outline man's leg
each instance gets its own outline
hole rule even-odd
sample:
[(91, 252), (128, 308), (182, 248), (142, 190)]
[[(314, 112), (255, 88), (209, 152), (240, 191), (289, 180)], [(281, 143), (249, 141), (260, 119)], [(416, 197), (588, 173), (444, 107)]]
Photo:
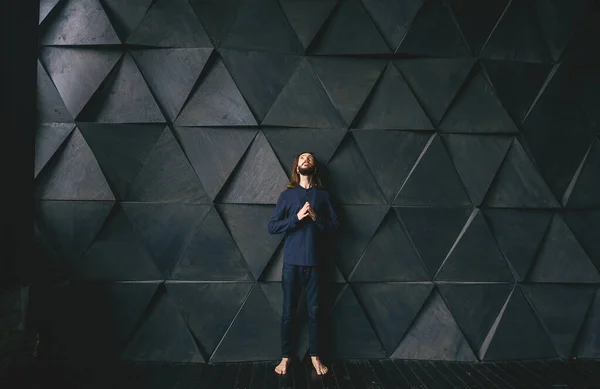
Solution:
[(301, 268), (296, 266), (283, 263), (282, 272), (283, 306), (281, 321), (281, 336), (282, 360), (280, 364), (276, 367), (275, 371), (280, 374), (286, 374), (288, 364), (294, 353), (294, 340), (293, 338), (295, 326), (295, 322), (294, 318), (297, 308), (302, 285), (301, 272)]
[(315, 369), (319, 375), (327, 373), (327, 367), (322, 364), (319, 357), (319, 340), (320, 298), (319, 293), (321, 280), (319, 267), (308, 267), (304, 269), (304, 278), (306, 287), (307, 307), (309, 319), (309, 350), (312, 362)]

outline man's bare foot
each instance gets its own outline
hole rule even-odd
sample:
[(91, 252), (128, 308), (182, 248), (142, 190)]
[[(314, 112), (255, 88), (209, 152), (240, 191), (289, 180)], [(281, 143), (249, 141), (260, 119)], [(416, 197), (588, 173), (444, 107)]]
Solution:
[(322, 364), (318, 356), (311, 356), (312, 363), (318, 375), (323, 375), (327, 373), (328, 369), (325, 365)]
[(279, 374), (285, 375), (287, 372), (287, 367), (289, 366), (290, 360), (289, 358), (282, 358), (282, 359), (279, 365), (276, 366), (275, 371), (278, 375)]

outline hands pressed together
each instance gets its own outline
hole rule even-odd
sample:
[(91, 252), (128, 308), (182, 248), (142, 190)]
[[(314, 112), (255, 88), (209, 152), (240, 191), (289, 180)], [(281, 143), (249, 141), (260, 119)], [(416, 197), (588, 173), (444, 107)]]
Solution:
[(311, 207), (308, 201), (304, 205), (297, 214), (298, 220), (302, 220), (304, 218), (308, 216), (314, 221), (316, 221), (317, 217), (316, 213), (314, 211)]

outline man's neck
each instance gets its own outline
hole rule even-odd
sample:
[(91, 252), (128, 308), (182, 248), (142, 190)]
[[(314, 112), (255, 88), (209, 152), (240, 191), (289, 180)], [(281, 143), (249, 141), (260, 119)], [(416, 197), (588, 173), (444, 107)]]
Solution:
[(299, 185), (304, 188), (307, 189), (311, 186), (309, 176), (300, 175), (300, 181)]

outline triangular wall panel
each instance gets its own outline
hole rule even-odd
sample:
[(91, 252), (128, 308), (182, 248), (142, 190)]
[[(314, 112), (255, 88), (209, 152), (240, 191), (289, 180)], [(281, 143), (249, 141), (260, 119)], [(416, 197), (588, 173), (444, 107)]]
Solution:
[(466, 45), (456, 24), (449, 8), (442, 0), (428, 0), (423, 2), (422, 6), (416, 15), (406, 35), (395, 52), (422, 56), (443, 57), (466, 57), (470, 55), (469, 50)]
[(47, 20), (42, 31), (42, 36), (40, 42), (43, 45), (111, 45), (120, 44), (121, 42), (102, 7), (99, 0), (66, 0), (64, 4), (59, 5), (60, 9), (52, 18), (54, 20)]
[(201, 127), (175, 127), (175, 132), (181, 143), (183, 149), (193, 168), (200, 179), (207, 193), (211, 199), (215, 198), (241, 159), (256, 135), (256, 131), (248, 129)]
[(480, 210), (475, 210), (448, 254), (435, 277), (435, 281), (470, 282), (513, 282), (513, 277), (503, 256)]
[(256, 204), (275, 204), (282, 190), (283, 191), (288, 180), (264, 134), (261, 131), (256, 137), (220, 194), (219, 202), (223, 203)]
[(132, 184), (126, 198), (127, 201), (198, 202), (202, 203), (211, 202), (196, 174), (172, 133), (170, 129), (166, 127), (154, 147), (145, 164)]
[(559, 204), (554, 196), (519, 142), (514, 140), (487, 194), (484, 203), (491, 207), (541, 208), (558, 208)]
[(539, 250), (536, 260), (528, 275), (528, 280), (541, 283), (555, 282), (600, 283), (600, 274), (593, 264), (586, 252), (581, 246), (562, 217), (556, 213), (549, 227), (543, 243)]
[[(208, 360), (223, 337), (252, 288), (253, 283), (243, 282), (203, 283), (191, 282), (172, 282), (166, 281), (167, 290), (197, 342), (205, 360)], [(210, 315), (205, 314), (210, 311)]]
[(305, 49), (308, 49), (317, 34), (326, 22), (326, 21), (339, 2), (338, 0), (280, 0), (279, 3), (291, 26)]
[(356, 123), (352, 125), (362, 129), (391, 129), (414, 130), (432, 130), (433, 127), (429, 119), (405, 80), (393, 63), (389, 62), (373, 89), (370, 96), (365, 102), (361, 111), (356, 118)]
[[(326, 182), (332, 193), (335, 200), (343, 204), (360, 204), (367, 205), (384, 204), (385, 200), (378, 185), (373, 176), (369, 168), (362, 157), (359, 149), (352, 135), (348, 134), (342, 141), (340, 145), (330, 161), (325, 172)], [(348, 174), (349, 170), (354, 173), (352, 175)]]
[(269, 235), (267, 228), (268, 223), (273, 214), (274, 209), (272, 206), (258, 205), (251, 205), (223, 204), (218, 207), (225, 224), (231, 233), (251, 272), (255, 279), (259, 279), (269, 261), (282, 241), (284, 235)]
[(392, 202), (402, 187), (431, 137), (429, 133), (389, 130), (373, 130), (365, 131), (353, 130), (353, 136), (372, 173), (388, 202)]
[(71, 123), (42, 123), (36, 127), (35, 140), (35, 152), (34, 173), (34, 177), (36, 177), (54, 155), (75, 127), (75, 125)]
[(510, 283), (475, 283), (471, 284), (449, 283), (439, 283), (437, 286), (451, 313), (464, 334), (472, 349), (478, 354), (511, 292), (513, 287)]
[(364, 8), (359, 0), (342, 0), (338, 5), (330, 17), (331, 20), (324, 26), (320, 37), (318, 37), (311, 52), (317, 54), (369, 54), (388, 53), (391, 51), (367, 12)]
[(424, 0), (410, 0), (406, 1), (386, 0), (382, 1), (374, 0), (362, 0), (363, 5), (372, 18), (391, 50), (395, 51), (404, 38), (417, 13), (424, 3)]
[(356, 283), (352, 285), (357, 297), (374, 328), (385, 349), (388, 356), (392, 354), (395, 349), (421, 308), (434, 287), (433, 283), (411, 283), (387, 282), (385, 283)]
[(486, 193), (511, 144), (511, 138), (498, 136), (458, 135), (443, 136), (443, 138), (456, 168), (469, 194), (473, 204), (480, 205), (484, 199)]
[(489, 37), (497, 23), (510, 1), (508, 0), (490, 0), (483, 2), (476, 0), (450, 0), (449, 4), (453, 14), (473, 55), (478, 55), (481, 49)]
[(237, 15), (228, 32), (220, 43), (220, 47), (225, 48), (235, 48), (239, 49), (269, 51), (288, 53), (302, 53), (303, 49), (301, 44), (289, 23), (277, 0), (242, 0), (237, 10)]
[(45, 122), (69, 122), (73, 121), (73, 117), (66, 107), (55, 85), (46, 72), (42, 65), (38, 60), (37, 75), (37, 97), (36, 101), (38, 113), (38, 120)]
[(171, 272), (170, 279), (175, 280), (204, 281), (252, 281), (253, 277), (248, 265), (242, 256), (229, 232), (214, 206), (204, 218), (200, 226), (196, 229), (194, 234), (188, 242), (187, 246)]
[(164, 125), (105, 124), (93, 123), (80, 123), (79, 128), (93, 153), (108, 181), (120, 199), (126, 199), (130, 187), (142, 170), (164, 129)]
[(91, 122), (132, 123), (154, 123), (165, 122), (165, 118), (131, 55), (127, 52), (120, 61), (77, 117), (78, 121)]
[(481, 351), (482, 360), (529, 359), (535, 359), (556, 358), (556, 352), (551, 342), (545, 333), (533, 309), (523, 294), (519, 286), (515, 286), (510, 296), (492, 330)]
[(355, 295), (350, 287), (346, 286), (341, 293), (332, 309), (330, 326), (332, 332), (330, 341), (332, 349), (332, 355), (336, 358), (382, 358), (386, 356), (386, 352), (366, 316)]
[(502, 209), (489, 209), (484, 211), (487, 221), (496, 240), (505, 257), (509, 262), (519, 281), (524, 281), (530, 268), (543, 241), (553, 216), (551, 212), (530, 210)]
[[(419, 207), (394, 207), (410, 236), (414, 245), (417, 250), (431, 277), (436, 274), (447, 255), (458, 238), (464, 226), (472, 212), (472, 208), (441, 208)], [(437, 242), (432, 246), (431, 242)]]
[(447, 111), (439, 126), (441, 130), (445, 132), (468, 133), (518, 133), (518, 129), (506, 110), (498, 99), (493, 88), (486, 79), (481, 71), (476, 67), (471, 75)]
[(394, 211), (390, 210), (375, 233), (349, 278), (350, 282), (372, 282), (395, 281), (430, 281), (427, 271), (403, 228)]
[(165, 278), (169, 277), (174, 265), (184, 252), (188, 244), (210, 209), (210, 205), (205, 205), (178, 203), (122, 203), (125, 213), (132, 224), (136, 233), (145, 245), (154, 259), (159, 269)]
[(174, 123), (178, 126), (245, 126), (256, 125), (256, 121), (242, 95), (221, 59), (216, 57), (205, 68), (202, 75)]
[(132, 0), (124, 2), (119, 0), (100, 0), (103, 7), (113, 27), (119, 36), (121, 41), (125, 42), (130, 34), (131, 34), (143, 19), (153, 0)]
[(211, 357), (211, 362), (229, 362), (258, 360), (274, 360), (280, 355), (280, 338), (272, 335), (279, 333), (280, 327), (277, 317), (260, 287), (256, 283), (246, 300)]
[(544, 36), (540, 27), (536, 13), (536, 3), (525, 0), (517, 0), (510, 3), (492, 33), (481, 52), (482, 56), (488, 58), (528, 62), (548, 62), (552, 59)]
[[(325, 167), (329, 162), (347, 132), (334, 129), (316, 129), (294, 128), (274, 128), (262, 130), (287, 174), (291, 174), (294, 159), (303, 152), (311, 152), (317, 161), (318, 166)], [(317, 137), (320, 142), (313, 142)]]
[(129, 36), (126, 43), (134, 45), (157, 47), (171, 47), (202, 48), (213, 47), (202, 26), (198, 20), (187, 0), (159, 0), (154, 2), (134, 31)]
[(318, 128), (345, 128), (346, 126), (340, 114), (335, 107), (305, 57), (300, 61), (296, 70), (273, 104), (262, 122), (263, 125), (276, 126)]
[(120, 356), (120, 359), (126, 361), (147, 362), (194, 363), (200, 363), (204, 361), (185, 322), (168, 293), (162, 293), (158, 301), (154, 303), (152, 310), (141, 324)]
[(476, 361), (477, 359), (475, 355), (438, 291), (434, 290), (430, 295), (423, 307), (394, 352), (390, 357), (394, 359), (424, 359), (465, 361)]
[(114, 205), (114, 202), (100, 201), (41, 201), (36, 208), (36, 216), (41, 220), (40, 229), (47, 238), (49, 242), (60, 256), (59, 260), (61, 268), (68, 274), (72, 274), (77, 266), (81, 256), (93, 242), (104, 223)]
[(473, 67), (473, 60), (469, 58), (422, 58), (417, 59), (404, 59), (393, 62), (400, 71), (417, 98), (434, 122), (437, 124), (441, 119)]
[(550, 335), (558, 354), (562, 358), (568, 358), (573, 355), (573, 347), (587, 313), (597, 290), (597, 286), (577, 285), (568, 285), (550, 284), (546, 285), (532, 284), (527, 284), (522, 286), (524, 292), (531, 302)]
[(161, 107), (167, 119), (172, 122), (175, 120), (211, 54), (212, 49), (202, 48), (179, 48), (177, 49), (164, 49), (138, 50), (132, 51), (132, 55), (157, 101)]
[(55, 156), (52, 163), (38, 179), (36, 197), (48, 200), (95, 200), (110, 201), (115, 199), (110, 187), (103, 174), (93, 153), (78, 129), (74, 129), (65, 141), (64, 146), (57, 152), (61, 153)]
[(399, 191), (394, 201), (394, 205), (430, 206), (434, 205), (450, 207), (469, 206), (471, 202), (462, 182), (440, 137), (431, 137)]
[(297, 55), (259, 51), (253, 51), (221, 49), (220, 53), (226, 66), (257, 120), (262, 121), (275, 101), (294, 73), (302, 57)]
[(95, 50), (87, 48), (59, 47), (43, 47), (40, 52), (40, 59), (70, 112), (74, 118), (78, 115), (121, 57), (122, 53), (116, 50)]
[(115, 206), (91, 245), (78, 263), (76, 269), (76, 277), (80, 279), (103, 281), (135, 281), (162, 280), (163, 277), (146, 247), (135, 233), (129, 220), (120, 206)]

